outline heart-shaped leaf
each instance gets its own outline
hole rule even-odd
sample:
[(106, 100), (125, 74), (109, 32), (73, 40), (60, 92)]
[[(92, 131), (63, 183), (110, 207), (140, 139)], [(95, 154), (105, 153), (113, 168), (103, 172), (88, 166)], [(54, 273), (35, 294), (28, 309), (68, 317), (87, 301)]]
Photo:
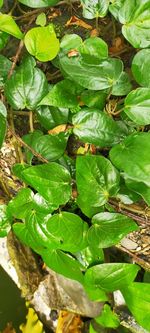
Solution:
[(150, 89), (148, 88), (138, 88), (138, 89), (131, 91), (128, 95), (125, 100), (125, 106), (124, 110), (128, 117), (134, 122), (139, 125), (146, 125), (150, 124)]
[(140, 50), (134, 57), (132, 63), (132, 72), (135, 79), (138, 84), (145, 87), (150, 87), (150, 74), (148, 70), (148, 69), (150, 65), (150, 49), (142, 49), (144, 50)]
[(92, 19), (96, 17), (104, 17), (106, 15), (109, 5), (109, 0), (81, 0), (81, 3), (83, 7), (83, 16), (88, 19)]
[(21, 39), (23, 38), (23, 34), (16, 23), (12, 17), (12, 16), (5, 14), (0, 13), (0, 30), (16, 37), (16, 38)]

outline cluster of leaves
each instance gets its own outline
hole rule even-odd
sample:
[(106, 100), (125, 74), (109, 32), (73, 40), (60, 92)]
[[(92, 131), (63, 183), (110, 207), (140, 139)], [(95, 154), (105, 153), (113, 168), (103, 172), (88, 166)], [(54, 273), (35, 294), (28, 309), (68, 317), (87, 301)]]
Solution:
[[(129, 308), (139, 323), (146, 329), (150, 330), (149, 313), (150, 305), (149, 284), (134, 282), (140, 268), (136, 264), (118, 263), (105, 263), (104, 250), (116, 244), (129, 233), (138, 229), (137, 224), (129, 217), (112, 211), (109, 205), (110, 198), (115, 198), (128, 205), (143, 199), (148, 206), (150, 205), (150, 131), (143, 131), (143, 126), (150, 124), (150, 77), (146, 71), (150, 64), (150, 49), (140, 50), (133, 58), (131, 70), (137, 86), (142, 86), (132, 90), (132, 85), (121, 60), (108, 55), (108, 45), (99, 37), (90, 37), (83, 41), (77, 34), (65, 35), (60, 42), (56, 36), (53, 25), (46, 25), (46, 18), (44, 13), (39, 16), (36, 21), (40, 26), (30, 29), (26, 34), (22, 33), (12, 16), (0, 13), (0, 45), (1, 49), (5, 46), (10, 35), (23, 40), (27, 53), (9, 78), (9, 74), (12, 67), (12, 61), (0, 54), (0, 86), (3, 91), (8, 105), (14, 110), (27, 110), (36, 114), (42, 128), (27, 134), (22, 138), (25, 144), (33, 149), (25, 148), (26, 163), (14, 165), (12, 172), (27, 185), (6, 205), (0, 206), (0, 236), (5, 237), (11, 228), (20, 240), (40, 255), (47, 266), (66, 277), (79, 281), (84, 287), (89, 297), (94, 301), (108, 301), (108, 294), (120, 289)], [(89, 1), (82, 0), (84, 18), (105, 17), (108, 10), (122, 25), (122, 34), (136, 48), (150, 47), (150, 4), (148, 0)], [(53, 61), (53, 65), (61, 71), (64, 79), (54, 85), (49, 85), (44, 72), (38, 68), (35, 59), (41, 62)], [(117, 328), (119, 320), (106, 304), (102, 314), (97, 320), (101, 326)], [(0, 102), (0, 147), (3, 143), (7, 125), (7, 113), (5, 105)], [(18, 0), (22, 4), (36, 8), (56, 5), (58, 0)], [(67, 152), (68, 141), (74, 135), (80, 142), (80, 147), (73, 158)], [(118, 118), (113, 118), (107, 107), (111, 101), (111, 95), (115, 99)], [(34, 151), (45, 159), (47, 163), (32, 165)], [(95, 149), (95, 155), (91, 154), (91, 144)], [(90, 145), (88, 151), (85, 150), (84, 144)], [(123, 102), (118, 102), (120, 96), (123, 96)]]

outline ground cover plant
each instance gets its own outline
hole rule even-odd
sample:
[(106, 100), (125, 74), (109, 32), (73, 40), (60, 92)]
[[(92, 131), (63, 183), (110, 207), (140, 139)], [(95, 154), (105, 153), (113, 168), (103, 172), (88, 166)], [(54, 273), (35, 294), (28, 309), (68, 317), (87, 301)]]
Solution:
[[(131, 232), (140, 232), (142, 223), (149, 224), (150, 207), (150, 134), (149, 130), (150, 118), (150, 0), (120, 0), (68, 2), (60, 2), (56, 0), (17, 0), (9, 10), (1, 0), (0, 27), (0, 87), (1, 91), (0, 114), (0, 146), (3, 150), (10, 137), (13, 142), (16, 162), (11, 169), (12, 176), (19, 185), (19, 190), (13, 190), (1, 171), (1, 187), (4, 193), (3, 200), (0, 206), (0, 237), (6, 237), (11, 230), (21, 242), (33, 250), (49, 268), (67, 278), (78, 281), (84, 288), (91, 301), (104, 302), (102, 313), (90, 323), (89, 333), (117, 331), (122, 323), (121, 315), (114, 306), (113, 294), (119, 290), (123, 296), (127, 307), (140, 327), (141, 332), (150, 331), (150, 284), (144, 277), (149, 268), (148, 259), (146, 265), (134, 255), (128, 257), (114, 256), (114, 249)], [(52, 18), (61, 14), (62, 9), (76, 11), (68, 25), (76, 24), (80, 17), (79, 27), (83, 26), (84, 34), (77, 31), (74, 25), (71, 33), (58, 29)], [(112, 29), (115, 36), (112, 44), (102, 37), (101, 24), (107, 33)], [(134, 332), (133, 327), (128, 326)]]

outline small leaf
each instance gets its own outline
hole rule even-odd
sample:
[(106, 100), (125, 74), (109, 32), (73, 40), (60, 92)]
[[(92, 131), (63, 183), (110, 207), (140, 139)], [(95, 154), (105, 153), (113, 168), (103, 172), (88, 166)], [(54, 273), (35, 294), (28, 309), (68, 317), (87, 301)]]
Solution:
[(29, 53), (34, 56), (40, 61), (45, 62), (49, 61), (55, 58), (59, 51), (59, 41), (56, 36), (54, 29), (52, 25), (48, 25), (47, 27), (36, 27), (29, 30), (26, 34), (24, 39), (25, 45)]
[(118, 15), (119, 17), (119, 11), (125, 0), (110, 0), (109, 10), (111, 14), (115, 17), (116, 20), (119, 20)]
[(83, 16), (88, 19), (92, 19), (96, 17), (104, 17), (106, 15), (109, 5), (109, 0), (81, 0), (81, 3), (83, 7)]
[(36, 20), (36, 24), (42, 26), (43, 28), (46, 24), (46, 15), (44, 12), (38, 15)]
[(47, 266), (59, 274), (60, 274), (68, 278), (79, 281), (82, 285), (83, 283), (83, 273), (82, 275), (80, 264), (72, 257), (68, 254), (65, 253), (60, 250), (56, 250), (50, 251), (51, 250), (46, 250), (41, 253), (43, 259)]
[(95, 320), (96, 322), (104, 327), (109, 328), (113, 328), (113, 329), (117, 328), (120, 324), (120, 321), (117, 315), (113, 312), (108, 304), (105, 304), (102, 312), (100, 316), (95, 318)]
[(79, 194), (77, 200), (77, 202), (83, 213), (89, 217), (100, 211), (100, 207), (104, 205), (108, 200), (109, 196), (115, 196), (119, 189), (119, 174), (110, 162), (110, 161), (102, 156), (84, 156), (82, 157), (77, 157), (76, 167), (76, 171), (77, 189)]
[(147, 330), (150, 331), (150, 320), (149, 322), (150, 314), (150, 284), (148, 283), (141, 283), (135, 282), (124, 288), (124, 286), (121, 291), (130, 310), (139, 324)]
[(62, 166), (54, 162), (50, 162), (52, 163), (41, 165), (33, 166), (26, 169), (22, 172), (22, 175), (25, 181), (42, 195), (51, 205), (57, 208), (60, 206), (58, 205), (64, 204), (70, 199), (71, 195), (71, 178), (69, 172)]
[(83, 41), (79, 48), (79, 52), (82, 54), (87, 54), (92, 56), (101, 60), (103, 58), (108, 58), (108, 46), (104, 40), (98, 37), (89, 37), (91, 38), (87, 38), (84, 42)]
[(118, 263), (106, 263), (108, 264), (103, 264), (94, 266), (88, 269), (87, 270), (85, 274), (85, 284), (91, 286), (91, 285), (96, 288), (100, 288), (105, 291), (114, 292), (112, 291), (118, 290), (130, 284), (135, 278), (137, 274), (140, 269), (141, 268), (136, 265), (132, 264)]
[(16, 71), (11, 77), (11, 78), (6, 81), (5, 88), (5, 94), (9, 103), (12, 107), (13, 108), (17, 110), (21, 109), (21, 110), (26, 108), (30, 110), (34, 110), (43, 97), (48, 93), (48, 84), (46, 78), (44, 74), (39, 68), (35, 67), (36, 63), (34, 59), (32, 57), (28, 56), (23, 59), (23, 60), (21, 64)]
[(89, 229), (88, 234), (88, 241), (91, 247), (94, 238), (94, 246), (96, 246), (99, 248), (106, 248), (112, 246), (116, 244), (124, 237), (129, 233), (133, 231), (138, 230), (138, 227), (134, 221), (126, 216), (121, 214), (104, 212), (105, 213), (100, 213), (94, 216), (92, 219), (93, 226)]
[(17, 0), (21, 3), (27, 6), (34, 8), (39, 8), (44, 7), (53, 6), (59, 2), (59, 0), (36, 0), (36, 3), (35, 0)]
[(149, 68), (150, 64), (150, 49), (142, 49), (144, 50), (140, 50), (134, 57), (132, 63), (132, 67), (131, 67), (133, 75), (137, 83), (142, 86), (146, 87), (150, 87), (150, 74), (148, 70), (147, 69)]
[(135, 124), (142, 125), (146, 125), (150, 124), (150, 89), (148, 88), (138, 88), (138, 89), (131, 91), (128, 95), (125, 100), (125, 106), (124, 111), (127, 115)]
[(23, 37), (23, 35), (17, 24), (15, 22), (13, 18), (9, 15), (0, 13), (0, 30), (5, 32), (19, 39), (22, 39)]

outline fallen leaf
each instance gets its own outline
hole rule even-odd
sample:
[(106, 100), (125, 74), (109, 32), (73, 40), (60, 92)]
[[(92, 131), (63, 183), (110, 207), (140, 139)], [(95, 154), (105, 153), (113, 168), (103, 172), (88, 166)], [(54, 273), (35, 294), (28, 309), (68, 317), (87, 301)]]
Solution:
[(67, 27), (71, 25), (76, 25), (84, 28), (88, 30), (91, 30), (92, 28), (92, 26), (88, 24), (84, 21), (75, 16), (72, 16), (67, 22), (65, 25)]
[(81, 330), (83, 326), (83, 323), (80, 316), (73, 313), (72, 313), (65, 311), (60, 311), (59, 317), (58, 320), (58, 324), (57, 326), (56, 333), (81, 333)]
[(52, 135), (58, 134), (62, 132), (65, 132), (67, 128), (67, 124), (61, 124), (63, 125), (59, 125), (52, 129), (48, 131), (48, 134), (54, 134)]
[(113, 42), (113, 43), (112, 47), (109, 48), (109, 52), (115, 54), (113, 53), (118, 53), (120, 51), (125, 48), (124, 40), (120, 37), (116, 37)]
[(98, 30), (99, 29), (94, 28), (96, 29), (92, 29), (91, 34), (90, 32), (90, 37), (98, 37), (100, 33)]

